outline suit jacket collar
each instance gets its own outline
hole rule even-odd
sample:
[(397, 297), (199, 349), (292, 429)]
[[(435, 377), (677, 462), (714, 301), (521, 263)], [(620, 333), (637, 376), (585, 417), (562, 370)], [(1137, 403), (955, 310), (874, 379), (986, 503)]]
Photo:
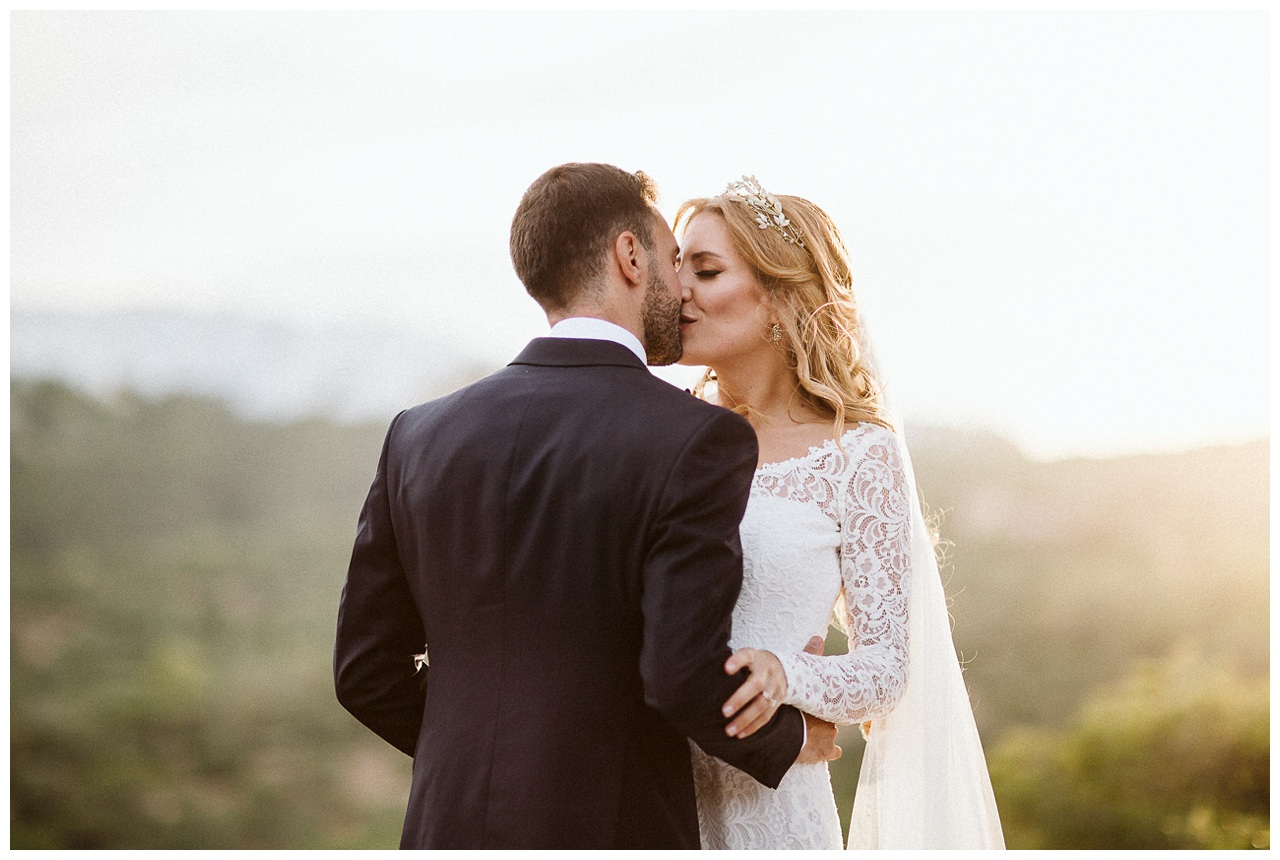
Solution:
[(515, 365), (566, 366), (617, 366), (643, 370), (648, 369), (626, 346), (610, 341), (574, 338), (544, 337), (532, 340), (510, 364)]

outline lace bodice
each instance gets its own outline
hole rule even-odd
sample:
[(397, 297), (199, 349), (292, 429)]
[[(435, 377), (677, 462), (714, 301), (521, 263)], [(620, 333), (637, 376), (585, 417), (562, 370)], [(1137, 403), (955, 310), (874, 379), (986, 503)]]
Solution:
[[(860, 424), (845, 433), (838, 447), (834, 440), (812, 450), (806, 456), (762, 467), (757, 473), (742, 528), (746, 563), (744, 579), (751, 584), (752, 600), (740, 600), (734, 616), (734, 635), (766, 636), (775, 642), (772, 649), (782, 662), (788, 681), (787, 703), (834, 723), (849, 724), (884, 715), (898, 702), (906, 682), (910, 535), (908, 494), (896, 435), (877, 424)], [(823, 635), (834, 598), (832, 589), (844, 595), (839, 620), (848, 634), (848, 654), (821, 656), (800, 653), (811, 634)]]
[[(745, 579), (734, 613), (730, 646), (769, 649), (781, 659), (788, 681), (787, 703), (829, 721), (846, 724), (882, 716), (895, 706), (906, 681), (910, 538), (909, 495), (896, 435), (878, 425), (860, 424), (805, 455), (758, 468), (741, 528)], [(794, 765), (776, 792), (765, 788), (740, 772), (695, 750), (694, 763), (703, 845), (710, 848), (843, 848), (826, 765)], [(800, 653), (813, 634), (825, 636), (833, 608), (843, 593), (839, 619), (849, 632), (848, 654), (823, 656)]]

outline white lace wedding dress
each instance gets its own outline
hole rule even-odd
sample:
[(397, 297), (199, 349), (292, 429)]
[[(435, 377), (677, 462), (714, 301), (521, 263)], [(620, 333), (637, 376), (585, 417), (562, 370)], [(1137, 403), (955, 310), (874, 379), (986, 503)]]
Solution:
[[(911, 529), (909, 494), (897, 436), (876, 424), (858, 424), (844, 433), (838, 446), (834, 439), (800, 457), (758, 468), (741, 528), (745, 581), (733, 615), (732, 648), (750, 647), (772, 651), (783, 663), (789, 687), (785, 702), (831, 722), (849, 724), (879, 717), (895, 707), (906, 682)], [(794, 765), (775, 791), (694, 746), (692, 751), (702, 847), (721, 849), (844, 848), (827, 764)], [(849, 654), (821, 656), (800, 653), (812, 635), (825, 636), (832, 610), (843, 592), (840, 614), (849, 634)]]

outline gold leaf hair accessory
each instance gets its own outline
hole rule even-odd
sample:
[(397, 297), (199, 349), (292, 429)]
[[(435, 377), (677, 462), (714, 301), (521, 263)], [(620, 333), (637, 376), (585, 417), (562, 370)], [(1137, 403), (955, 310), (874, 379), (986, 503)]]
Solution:
[(808, 250), (799, 231), (784, 214), (781, 202), (763, 188), (755, 177), (744, 175), (741, 179), (729, 182), (723, 196), (742, 202), (756, 214), (756, 222), (760, 229), (775, 228), (788, 243), (795, 244)]

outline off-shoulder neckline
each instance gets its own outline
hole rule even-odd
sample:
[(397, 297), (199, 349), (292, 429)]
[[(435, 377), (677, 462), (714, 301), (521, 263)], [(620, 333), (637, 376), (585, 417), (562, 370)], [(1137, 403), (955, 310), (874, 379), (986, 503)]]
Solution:
[[(782, 460), (759, 464), (754, 471), (758, 474), (762, 472), (794, 467), (838, 447), (836, 438), (832, 437), (825, 440), (821, 443), (810, 447), (807, 452), (801, 455)], [(876, 428), (881, 426), (871, 422), (859, 422), (846, 429), (840, 440), (846, 440), (852, 435), (863, 432), (868, 428)]]

